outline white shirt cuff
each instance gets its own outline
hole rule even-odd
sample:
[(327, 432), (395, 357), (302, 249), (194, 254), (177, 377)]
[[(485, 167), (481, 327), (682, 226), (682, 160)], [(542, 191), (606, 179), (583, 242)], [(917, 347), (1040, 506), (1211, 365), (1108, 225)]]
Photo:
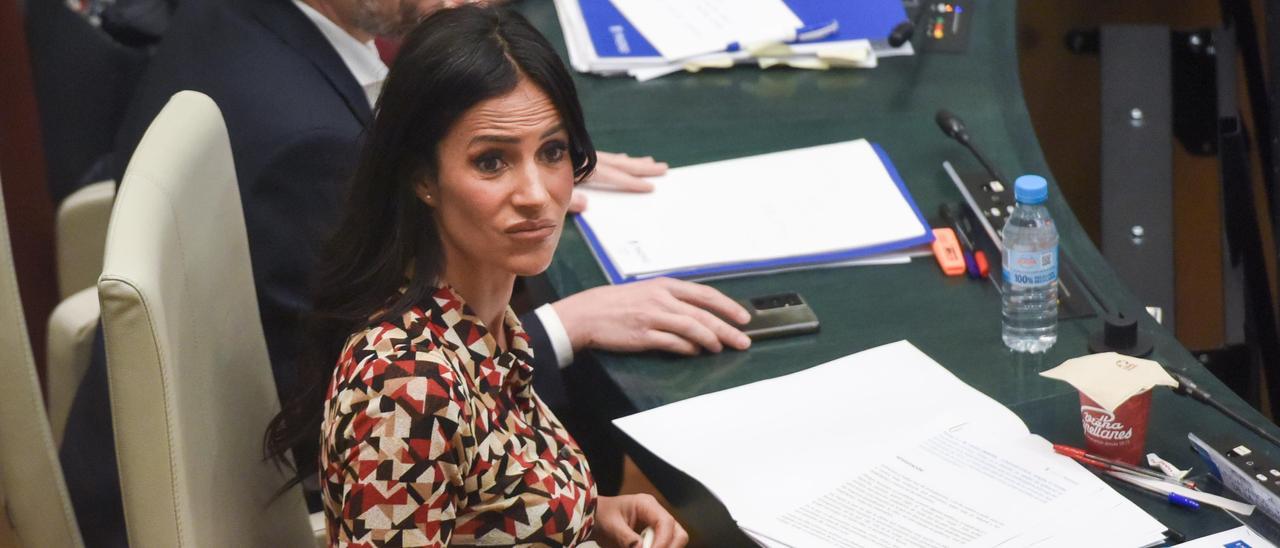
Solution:
[(542, 324), (543, 328), (549, 339), (559, 367), (564, 368), (573, 362), (574, 353), (569, 335), (555, 310), (550, 304), (544, 304), (535, 310), (535, 314)]

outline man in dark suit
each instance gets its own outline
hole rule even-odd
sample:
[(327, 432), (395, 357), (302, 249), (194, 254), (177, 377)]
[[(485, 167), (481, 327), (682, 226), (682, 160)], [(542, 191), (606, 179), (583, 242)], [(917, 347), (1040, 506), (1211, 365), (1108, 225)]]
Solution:
[[(295, 384), (291, 363), (299, 353), (297, 332), (300, 315), (308, 308), (307, 282), (318, 246), (336, 220), (348, 177), (353, 172), (362, 131), (372, 118), (371, 102), (376, 95), (376, 69), (350, 68), (347, 62), (351, 53), (340, 40), (363, 45), (374, 35), (406, 31), (418, 15), (448, 4), (435, 0), (309, 0), (303, 3), (290, 0), (191, 0), (184, 2), (140, 87), (120, 132), (116, 154), (119, 175), (148, 125), (174, 92), (189, 88), (208, 94), (220, 108), (227, 125), (240, 186), (264, 330), (281, 394), (291, 394)], [(564, 324), (567, 343), (621, 350), (664, 349), (676, 351), (719, 350), (724, 345), (742, 346), (746, 339), (728, 324), (707, 319), (698, 326), (670, 321), (644, 325), (618, 317), (618, 308), (649, 306), (626, 292), (649, 298), (669, 295), (692, 306), (671, 312), (687, 316), (695, 306), (733, 313), (737, 309), (721, 295), (700, 285), (663, 283), (606, 289), (578, 298), (585, 303), (566, 316), (591, 326)], [(553, 366), (557, 355), (541, 322), (547, 315), (529, 313), (521, 317), (534, 339), (540, 368), (537, 389), (553, 402), (557, 399), (558, 368)], [(601, 172), (627, 172), (631, 164), (644, 173), (645, 162), (603, 154)], [(660, 338), (646, 338), (636, 331), (664, 331), (694, 344), (677, 345)], [(574, 336), (578, 331), (599, 330), (602, 321), (612, 333)], [(611, 308), (593, 315), (585, 312), (605, 303)], [(333, 36), (339, 28), (353, 36)]]
[[(308, 306), (307, 282), (319, 244), (336, 221), (347, 180), (354, 169), (363, 130), (372, 118), (371, 105), (387, 69), (373, 57), (373, 36), (403, 33), (424, 13), (447, 4), (438, 0), (183, 0), (139, 88), (117, 139), (116, 170), (119, 176), (152, 119), (175, 92), (189, 88), (209, 95), (221, 109), (228, 131), (242, 198), (261, 316), (279, 392), (285, 399), (297, 389), (293, 362), (300, 353), (299, 323)], [(535, 389), (552, 405), (563, 409), (567, 402), (559, 371), (580, 350), (590, 347), (621, 351), (657, 349), (683, 353), (746, 347), (750, 341), (739, 331), (710, 313), (745, 321), (747, 313), (715, 289), (686, 282), (655, 280), (643, 283), (592, 289), (543, 307), (521, 318), (535, 345)], [(102, 454), (112, 446), (104, 360), (100, 342), (68, 422), (62, 456), (78, 515), (92, 514), (85, 538), (123, 541), (123, 530), (107, 530), (120, 520), (114, 456)], [(665, 167), (648, 160), (605, 154), (598, 172), (614, 185), (644, 190), (636, 176), (659, 174)]]

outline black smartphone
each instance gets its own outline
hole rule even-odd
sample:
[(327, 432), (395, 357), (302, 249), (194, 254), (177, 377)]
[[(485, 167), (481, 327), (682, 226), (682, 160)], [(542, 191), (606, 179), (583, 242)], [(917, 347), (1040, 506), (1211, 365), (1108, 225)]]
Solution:
[(820, 325), (819, 320), (813, 311), (798, 293), (790, 292), (738, 300), (750, 313), (751, 319), (741, 330), (754, 340), (758, 340), (818, 332)]

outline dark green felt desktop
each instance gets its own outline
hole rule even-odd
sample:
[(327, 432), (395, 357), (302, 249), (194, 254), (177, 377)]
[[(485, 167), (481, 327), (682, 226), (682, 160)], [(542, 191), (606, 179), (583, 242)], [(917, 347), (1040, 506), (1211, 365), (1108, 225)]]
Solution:
[[(591, 134), (598, 149), (653, 156), (679, 166), (859, 138), (882, 144), (926, 217), (943, 203), (962, 200), (940, 164), (948, 160), (962, 171), (981, 168), (964, 148), (943, 136), (933, 121), (941, 107), (956, 113), (998, 167), (1007, 174), (1040, 173), (1051, 180), (1050, 209), (1060, 230), (1063, 255), (1077, 264), (1113, 306), (1136, 312), (1142, 309), (1089, 240), (1052, 181), (1022, 98), (1015, 44), (1015, 1), (1002, 0), (979, 3), (970, 20), (975, 24), (967, 52), (884, 59), (872, 70), (807, 71), (748, 67), (669, 76), (641, 84), (631, 79), (575, 75)], [(801, 292), (823, 322), (820, 334), (756, 343), (750, 350), (689, 358), (657, 354), (594, 354), (601, 370), (625, 401), (600, 404), (638, 411), (706, 393), (797, 371), (858, 351), (905, 338), (964, 381), (1014, 410), (1035, 432), (1055, 442), (1082, 445), (1078, 396), (1070, 385), (1039, 377), (1036, 373), (1087, 352), (1086, 339), (1099, 322), (1092, 318), (1060, 322), (1058, 344), (1046, 355), (1031, 357), (1007, 352), (1000, 339), (1000, 301), (990, 283), (944, 277), (931, 257), (903, 265), (822, 269), (709, 282), (732, 297), (747, 297), (783, 291)], [(1181, 465), (1205, 469), (1188, 448), (1186, 432), (1235, 434), (1256, 448), (1266, 448), (1258, 438), (1199, 404), (1160, 390), (1155, 397), (1146, 447)], [(722, 509), (695, 483), (635, 447), (628, 447), (639, 464), (705, 541), (742, 542)], [(607, 283), (576, 226), (567, 228), (547, 277), (553, 293), (564, 295)], [(1143, 315), (1142, 325), (1156, 340), (1155, 360), (1186, 373), (1233, 408), (1261, 424), (1268, 421), (1215, 379), (1165, 330)], [(1116, 488), (1166, 524), (1193, 538), (1239, 525), (1223, 512), (1208, 507), (1193, 513), (1120, 486)], [(520, 9), (564, 52), (560, 28), (551, 1), (523, 2)], [(782, 464), (796, 466), (840, 466), (840, 455), (815, 455), (814, 462)], [(761, 431), (761, 446), (786, 440), (785, 433)], [(778, 180), (773, 192), (788, 192), (788, 180)], [(768, 480), (746, 479), (767, 487)]]

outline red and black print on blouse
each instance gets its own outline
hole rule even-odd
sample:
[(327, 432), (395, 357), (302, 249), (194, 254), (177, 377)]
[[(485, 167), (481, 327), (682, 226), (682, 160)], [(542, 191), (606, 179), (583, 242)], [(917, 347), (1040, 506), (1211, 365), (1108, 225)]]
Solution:
[(596, 501), (596, 488), (579, 447), (533, 390), (530, 341), (510, 308), (506, 312), (507, 352), (499, 352), (493, 336), (456, 293), (446, 286), (395, 321), (372, 326), (350, 337), (338, 361), (326, 396), (321, 457), (322, 486), (329, 539), (332, 545), (440, 546), (445, 545), (572, 545), (589, 537)]

